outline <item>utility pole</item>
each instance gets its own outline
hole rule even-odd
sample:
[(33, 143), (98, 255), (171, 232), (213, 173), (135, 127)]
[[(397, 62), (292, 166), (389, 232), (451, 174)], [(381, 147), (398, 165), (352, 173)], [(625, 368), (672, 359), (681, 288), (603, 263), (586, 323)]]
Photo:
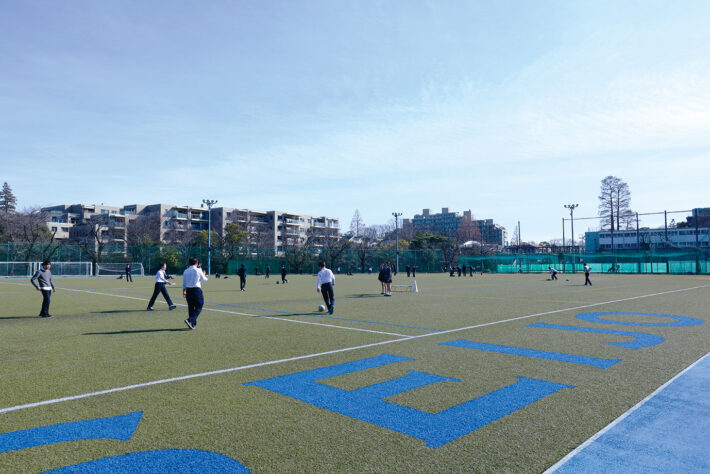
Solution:
[(399, 250), (398, 227), (398, 217), (402, 215), (402, 213), (400, 212), (393, 212), (392, 214), (395, 218), (395, 225), (396, 251), (396, 255), (395, 274), (399, 272)]
[[(574, 209), (578, 207), (578, 204), (565, 204), (564, 207), (569, 209), (571, 218), (571, 249), (573, 254), (575, 253), (574, 232), (573, 219), (573, 215)], [(576, 271), (575, 270), (575, 258), (576, 257), (572, 256), (572, 272)]]
[(213, 200), (203, 199), (202, 201), (201, 208), (206, 204), (208, 211), (208, 269), (207, 271), (208, 275), (211, 275), (211, 210), (212, 206), (218, 202), (217, 200)]

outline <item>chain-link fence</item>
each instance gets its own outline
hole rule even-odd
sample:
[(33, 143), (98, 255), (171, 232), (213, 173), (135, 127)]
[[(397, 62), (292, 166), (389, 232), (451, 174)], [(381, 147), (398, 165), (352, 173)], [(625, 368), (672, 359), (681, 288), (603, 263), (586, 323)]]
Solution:
[(668, 249), (659, 251), (633, 252), (521, 254), (499, 254), (491, 256), (473, 256), (459, 258), (459, 265), (473, 266), (476, 271), (501, 273), (534, 272), (548, 272), (548, 267), (567, 272), (582, 272), (585, 264), (589, 265), (595, 273), (675, 274), (708, 274), (710, 270), (710, 251), (703, 249)]
[[(264, 273), (268, 264), (272, 273), (278, 273), (283, 264), (289, 274), (298, 273), (316, 273), (319, 261), (324, 260), (333, 271), (359, 273), (378, 272), (380, 264), (389, 262), (394, 266), (398, 260), (395, 249), (363, 248), (350, 248), (343, 250), (326, 248), (300, 249), (290, 249), (278, 254), (271, 248), (247, 247), (212, 247), (210, 253), (207, 246), (159, 245), (142, 245), (138, 246), (106, 245), (101, 248), (87, 248), (81, 244), (61, 242), (45, 243), (29, 243), (7, 242), (0, 244), (0, 261), (11, 262), (29, 262), (49, 260), (53, 262), (92, 262), (95, 267), (97, 263), (142, 263), (147, 274), (156, 272), (161, 263), (166, 263), (169, 272), (175, 273), (183, 271), (189, 257), (196, 257), (206, 265), (209, 252), (212, 273), (234, 274), (240, 265), (244, 264), (250, 274)], [(439, 272), (443, 264), (441, 251), (433, 250), (399, 250), (399, 269), (403, 272), (406, 266), (416, 267), (417, 272)]]

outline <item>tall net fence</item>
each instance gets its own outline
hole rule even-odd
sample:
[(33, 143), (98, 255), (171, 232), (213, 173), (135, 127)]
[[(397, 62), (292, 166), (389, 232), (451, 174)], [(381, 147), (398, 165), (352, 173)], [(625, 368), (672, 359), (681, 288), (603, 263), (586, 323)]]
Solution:
[[(196, 257), (202, 262), (207, 262), (209, 249), (205, 246), (159, 245), (125, 246), (119, 245), (103, 247), (99, 255), (94, 252), (89, 252), (80, 244), (62, 242), (42, 245), (25, 243), (0, 243), (0, 262), (4, 262), (8, 271), (19, 276), (31, 275), (31, 268), (27, 262), (50, 260), (54, 266), (61, 262), (89, 262), (95, 275), (97, 269), (116, 268), (121, 272), (126, 264), (142, 264), (145, 274), (154, 274), (162, 263), (167, 263), (168, 273), (178, 273), (185, 269), (189, 257)], [(249, 274), (265, 274), (267, 265), (274, 274), (279, 274), (282, 264), (289, 274), (300, 273), (312, 274), (318, 272), (318, 262), (324, 260), (334, 271), (358, 273), (379, 272), (379, 265), (388, 261), (394, 266), (398, 258), (395, 249), (366, 248), (349, 248), (344, 250), (328, 248), (291, 249), (277, 254), (273, 248), (247, 247), (213, 247), (211, 251), (211, 273), (235, 274), (240, 265), (244, 264)], [(444, 265), (442, 251), (433, 249), (421, 250), (399, 250), (399, 267), (402, 272), (406, 266), (415, 267), (418, 273), (439, 272)]]
[(659, 274), (708, 274), (710, 270), (710, 251), (701, 249), (679, 250), (671, 250), (639, 252), (621, 252), (526, 254), (500, 254), (489, 256), (472, 256), (459, 258), (459, 265), (471, 266), (478, 271), (501, 273), (524, 273), (547, 272), (549, 267), (566, 272), (582, 272), (585, 264), (589, 265), (595, 273)]

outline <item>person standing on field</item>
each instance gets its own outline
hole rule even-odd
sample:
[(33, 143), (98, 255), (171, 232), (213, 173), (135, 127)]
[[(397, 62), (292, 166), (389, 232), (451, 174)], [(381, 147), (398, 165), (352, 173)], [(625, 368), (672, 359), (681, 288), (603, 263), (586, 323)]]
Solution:
[(334, 291), (335, 279), (332, 271), (326, 267), (325, 262), (322, 261), (318, 263), (320, 269), (317, 275), (317, 292), (321, 293), (327, 308), (329, 314), (333, 314), (334, 310)]
[(166, 263), (161, 263), (160, 267), (155, 277), (155, 282), (154, 291), (146, 309), (148, 311), (153, 311), (153, 306), (159, 293), (161, 292), (169, 306), (169, 310), (173, 310), (177, 307), (173, 303), (166, 289), (166, 285), (172, 285), (173, 283), (169, 281), (166, 272)]
[(548, 267), (549, 272), (550, 270), (551, 280), (556, 280), (558, 279), (557, 276), (558, 271), (555, 269), (549, 266)]
[(246, 279), (247, 273), (244, 264), (241, 264), (240, 268), (237, 271), (237, 275), (239, 276), (240, 280), (240, 291), (245, 291)]
[(589, 285), (592, 286), (592, 283), (589, 277), (591, 271), (591, 267), (585, 263), (584, 264), (585, 282), (585, 286)]
[(386, 262), (384, 267), (383, 274), (384, 281), (385, 287), (385, 296), (391, 296), (392, 273), (392, 269), (389, 262)]
[(204, 304), (204, 297), (201, 288), (201, 282), (208, 280), (204, 270), (200, 268), (198, 258), (191, 257), (188, 262), (190, 266), (183, 272), (183, 296), (187, 300), (189, 318), (184, 321), (189, 329), (195, 329), (197, 319), (201, 311)]
[[(41, 264), (41, 268), (36, 271), (30, 280), (32, 284), (37, 290), (42, 292), (43, 300), (39, 317), (53, 317), (49, 312), (50, 301), (52, 292), (56, 292), (56, 289), (53, 283), (51, 271), (50, 272), (51, 262), (45, 261)], [(38, 280), (38, 284), (34, 282)]]
[(125, 269), (125, 277), (127, 282), (132, 282), (131, 264), (126, 264)]
[(286, 278), (286, 276), (287, 272), (284, 264), (282, 264), (281, 267), (281, 276), (282, 284), (288, 283), (288, 281)]

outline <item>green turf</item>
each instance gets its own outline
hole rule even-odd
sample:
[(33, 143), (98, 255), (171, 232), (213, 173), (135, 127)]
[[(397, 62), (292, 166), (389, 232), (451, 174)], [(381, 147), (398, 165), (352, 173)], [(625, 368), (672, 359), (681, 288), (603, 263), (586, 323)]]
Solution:
[[(583, 287), (584, 275), (575, 273), (552, 283), (543, 275), (491, 275), (451, 278), (446, 275), (417, 275), (418, 293), (395, 293), (392, 298), (382, 297), (375, 275), (337, 276), (335, 320), (312, 314), (322, 301), (315, 291), (315, 277), (290, 275), (288, 285), (276, 285), (277, 278), (249, 277), (246, 292), (238, 292), (238, 278), (211, 280), (203, 285), (207, 303), (194, 332), (185, 327), (186, 310), (178, 284), (169, 290), (179, 308), (169, 312), (161, 296), (152, 314), (144, 310), (153, 285), (152, 278), (136, 278), (132, 284), (117, 279), (60, 279), (51, 306), (54, 319), (37, 318), (42, 297), (26, 281), (0, 280), (0, 409), (192, 374), (273, 362), (267, 365), (0, 413), (0, 434), (52, 424), (144, 411), (143, 418), (130, 441), (88, 440), (0, 453), (1, 472), (37, 472), (124, 453), (167, 448), (202, 449), (217, 452), (236, 459), (254, 472), (538, 472), (544, 470), (708, 351), (710, 324), (690, 327), (625, 327), (581, 321), (573, 316), (585, 311), (620, 311), (673, 314), (709, 320), (710, 279), (692, 276), (643, 276), (593, 275), (594, 287)], [(392, 396), (387, 401), (435, 413), (511, 384), (521, 376), (576, 386), (560, 391), (439, 448), (428, 448), (422, 440), (335, 413), (244, 383), (376, 356), (384, 352), (416, 359), (330, 379), (322, 382), (349, 390), (400, 377), (413, 370), (460, 379), (461, 383), (444, 382)], [(488, 343), (622, 360), (607, 370), (572, 364), (444, 346), (438, 344), (461, 338)], [(535, 322), (646, 332), (666, 338), (661, 345), (635, 350), (603, 344), (607, 341), (627, 341), (626, 337), (524, 327)], [(343, 349), (396, 340), (406, 336), (420, 337), (347, 351)], [(626, 321), (659, 322), (652, 317), (623, 316)], [(396, 284), (407, 281), (399, 274)]]

